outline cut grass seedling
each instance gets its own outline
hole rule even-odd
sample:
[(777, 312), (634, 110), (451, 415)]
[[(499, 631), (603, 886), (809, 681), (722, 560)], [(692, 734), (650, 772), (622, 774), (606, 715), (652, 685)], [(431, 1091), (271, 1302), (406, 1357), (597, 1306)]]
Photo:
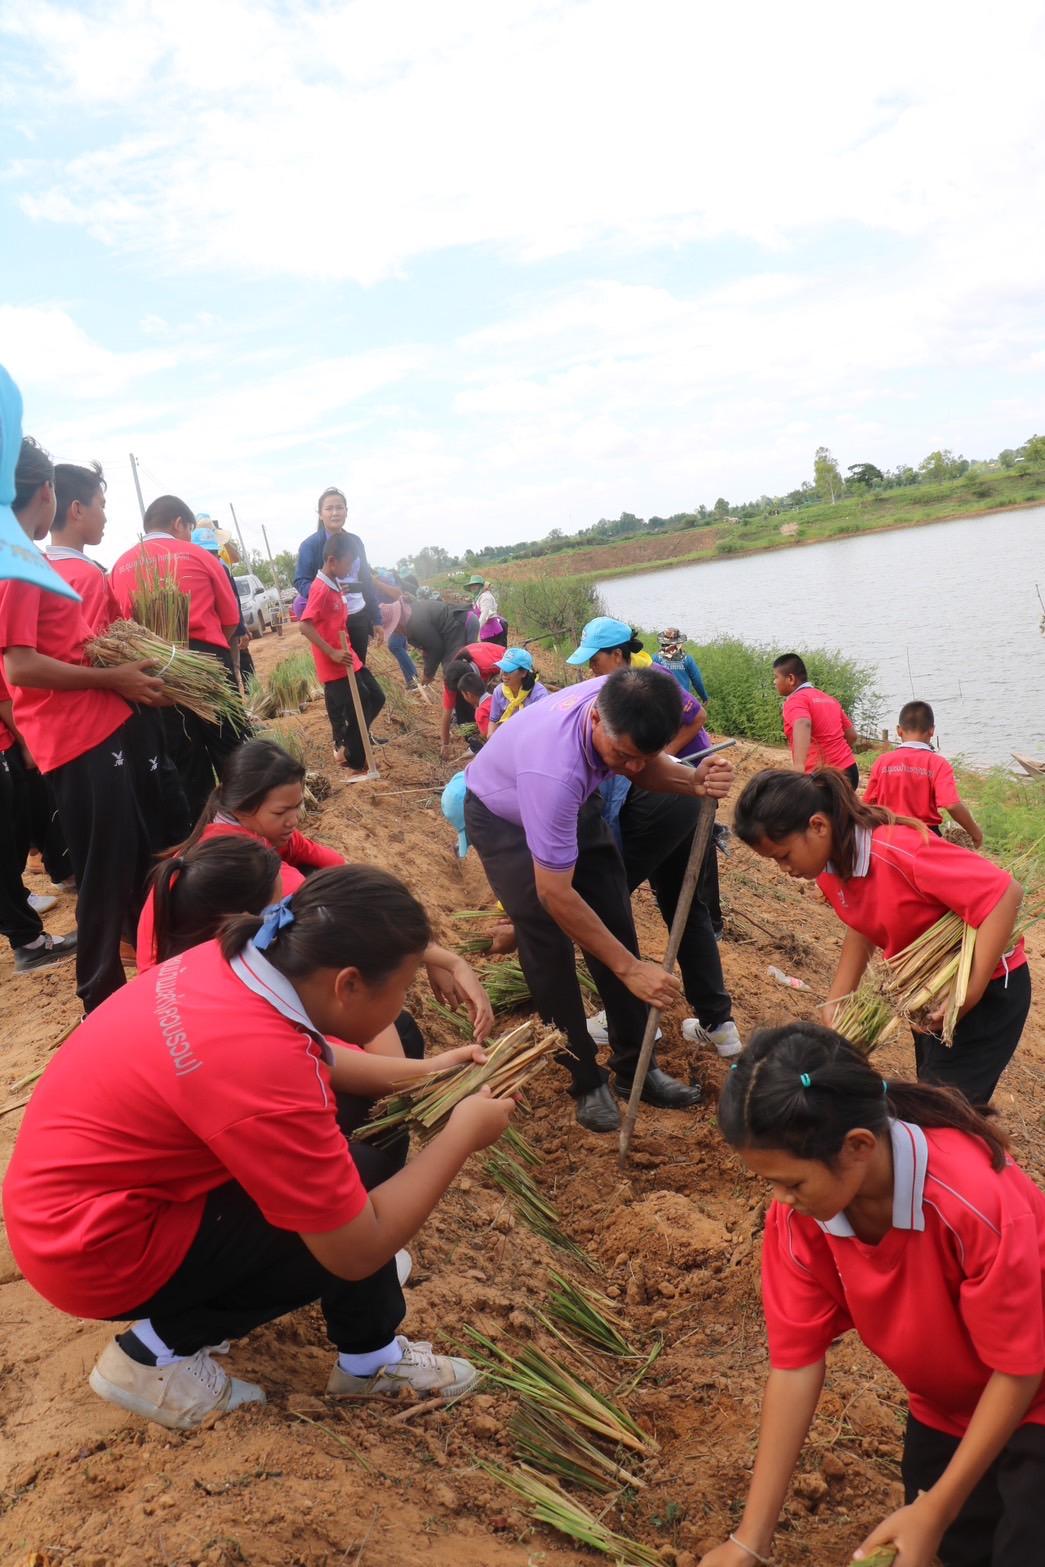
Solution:
[[(541, 1192), (522, 1164), (506, 1147), (494, 1146), (484, 1161), (484, 1169), (491, 1182), (504, 1192), (517, 1218), (550, 1245), (593, 1271), (597, 1271), (598, 1264), (562, 1230), (559, 1213), (554, 1203)], [(526, 1152), (518, 1150), (521, 1158), (533, 1164), (540, 1159), (523, 1139), (519, 1138)], [(502, 1141), (508, 1141), (514, 1132), (511, 1126)]]
[(549, 1276), (553, 1286), (548, 1297), (549, 1314), (594, 1348), (610, 1355), (626, 1358), (637, 1357), (638, 1352), (624, 1336), (621, 1330), (624, 1325), (611, 1300), (599, 1291), (578, 1285), (549, 1268)]
[(85, 643), (85, 652), (91, 663), (98, 667), (111, 668), (131, 662), (148, 661), (163, 683), (167, 693), (176, 704), (211, 724), (226, 722), (239, 733), (246, 727), (247, 717), (240, 699), (216, 658), (178, 646), (176, 641), (163, 639), (153, 631), (133, 621), (119, 620), (112, 623), (105, 632)]
[(525, 1500), (534, 1519), (585, 1545), (632, 1567), (663, 1567), (664, 1557), (659, 1551), (616, 1533), (601, 1519), (566, 1494), (558, 1484), (546, 1481), (526, 1464), (510, 1472), (480, 1459), (479, 1467)]

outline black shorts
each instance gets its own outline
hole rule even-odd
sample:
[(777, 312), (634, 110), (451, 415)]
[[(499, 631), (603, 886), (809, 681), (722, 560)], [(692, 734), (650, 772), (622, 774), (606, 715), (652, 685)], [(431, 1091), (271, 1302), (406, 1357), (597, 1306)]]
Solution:
[[(1045, 1492), (1045, 1425), (1025, 1424), (1020, 1426), (970, 1495), (954, 1523), (945, 1532), (938, 1551), (942, 1567), (1026, 1567), (1042, 1558), (1042, 1497)], [(905, 1436), (902, 1469), (906, 1501), (910, 1503), (936, 1483), (956, 1452), (960, 1439), (925, 1425), (909, 1414)]]

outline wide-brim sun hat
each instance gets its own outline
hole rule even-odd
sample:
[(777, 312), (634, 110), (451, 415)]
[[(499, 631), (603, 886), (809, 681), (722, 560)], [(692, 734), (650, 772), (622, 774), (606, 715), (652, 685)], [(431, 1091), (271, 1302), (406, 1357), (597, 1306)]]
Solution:
[(621, 646), (630, 642), (633, 635), (631, 626), (624, 622), (608, 616), (599, 616), (587, 623), (583, 629), (579, 647), (565, 660), (568, 665), (580, 665), (589, 661), (596, 653)]
[(191, 542), (196, 545), (212, 553), (220, 553), (220, 544), (216, 530), (211, 523), (207, 522), (197, 526), (192, 530)]
[(465, 827), (464, 806), (467, 784), (465, 771), (461, 770), (454, 774), (444, 788), (441, 798), (441, 807), (445, 817), (458, 833), (458, 856), (463, 859), (468, 855), (469, 843)]
[(11, 506), (16, 493), (15, 474), (22, 443), (22, 398), (17, 386), (6, 370), (0, 365), (0, 580), (22, 581), (78, 602), (80, 597), (49, 564), (41, 551), (29, 540), (19, 524)]
[(534, 668), (533, 658), (525, 648), (515, 646), (507, 648), (503, 656), (497, 663), (495, 667), (505, 674), (521, 671), (532, 672)]
[(485, 580), (484, 576), (474, 575), (468, 579), (465, 585), (468, 587), (483, 586), (485, 585)]

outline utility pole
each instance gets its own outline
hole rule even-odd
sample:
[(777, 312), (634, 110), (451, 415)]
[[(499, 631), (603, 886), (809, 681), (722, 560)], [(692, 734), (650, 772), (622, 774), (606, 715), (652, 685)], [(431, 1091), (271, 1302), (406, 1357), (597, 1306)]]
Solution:
[(230, 510), (239, 541), (241, 552), (241, 557), (245, 565), (249, 563), (243, 537), (233, 504), (230, 501)]
[(285, 607), (283, 603), (281, 579), (273, 556), (264, 525), (262, 525), (262, 533), (271, 568), (279, 602), (279, 608), (277, 625), (279, 636), (283, 634), (285, 615)]
[(145, 509), (138, 471), (138, 465), (137, 460), (134, 454), (130, 452), (129, 459), (135, 488), (141, 516), (144, 522)]

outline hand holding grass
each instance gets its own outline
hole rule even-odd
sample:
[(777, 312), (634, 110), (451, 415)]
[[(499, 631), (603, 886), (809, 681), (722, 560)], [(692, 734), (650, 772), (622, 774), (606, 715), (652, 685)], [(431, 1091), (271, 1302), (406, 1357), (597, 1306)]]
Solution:
[(462, 1136), (472, 1152), (478, 1152), (496, 1143), (506, 1130), (516, 1105), (515, 1098), (494, 1096), (488, 1087), (484, 1087), (455, 1106), (448, 1119), (447, 1130)]

